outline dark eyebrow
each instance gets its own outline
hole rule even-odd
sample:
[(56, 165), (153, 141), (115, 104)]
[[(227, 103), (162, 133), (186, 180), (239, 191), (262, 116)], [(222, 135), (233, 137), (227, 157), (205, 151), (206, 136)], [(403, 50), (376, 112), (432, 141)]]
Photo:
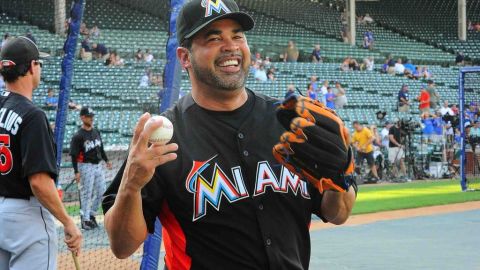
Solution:
[[(207, 31), (206, 32), (204, 35), (205, 39), (206, 38), (212, 35), (218, 35), (222, 34), (222, 31), (218, 29), (211, 29)], [(238, 33), (242, 33), (245, 31), (241, 28), (238, 28), (233, 30), (233, 33), (237, 34)]]

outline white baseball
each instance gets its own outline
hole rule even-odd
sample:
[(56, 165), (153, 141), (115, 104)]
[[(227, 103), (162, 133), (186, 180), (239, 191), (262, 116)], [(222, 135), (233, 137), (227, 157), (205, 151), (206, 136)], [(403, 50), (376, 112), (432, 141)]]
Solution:
[(152, 124), (154, 120), (159, 120), (160, 118), (163, 122), (163, 125), (158, 128), (151, 133), (149, 140), (150, 143), (164, 144), (163, 145), (168, 143), (171, 139), (173, 135), (173, 125), (169, 119), (163, 116), (155, 115), (153, 115), (146, 123), (144, 127), (144, 131), (146, 129)]

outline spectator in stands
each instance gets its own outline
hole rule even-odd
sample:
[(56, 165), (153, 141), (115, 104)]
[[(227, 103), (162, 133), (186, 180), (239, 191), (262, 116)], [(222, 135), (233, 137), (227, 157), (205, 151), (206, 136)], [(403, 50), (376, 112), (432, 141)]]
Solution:
[(85, 23), (81, 23), (80, 29), (79, 31), (81, 35), (83, 35), (87, 36), (91, 33), (90, 32), (88, 28)]
[(264, 59), (263, 63), (265, 67), (270, 67), (272, 63), (271, 64), (271, 60), (270, 57), (265, 57), (265, 61)]
[(327, 94), (325, 96), (326, 102), (326, 106), (329, 108), (334, 110), (335, 108), (335, 98), (336, 98), (334, 93), (333, 92), (332, 88), (330, 87), (331, 86), (327, 87)]
[(318, 77), (313, 75), (310, 78), (310, 86), (311, 86), (313, 91), (318, 92), (319, 88), (318, 81)]
[(350, 57), (346, 57), (343, 61), (340, 67), (340, 70), (343, 71), (350, 71), (350, 62), (351, 58)]
[(321, 48), (319, 44), (316, 44), (314, 48), (311, 55), (311, 61), (314, 63), (322, 63), (323, 61), (323, 59), (321, 55)]
[(421, 70), (422, 69), (418, 66), (416, 66), (416, 67), (412, 74), (411, 78), (415, 80), (417, 80), (422, 77)]
[(384, 74), (388, 73), (388, 68), (389, 68), (388, 64), (389, 60), (387, 59), (385, 59), (384, 64), (383, 64), (381, 69), (381, 73), (385, 73)]
[(307, 96), (313, 100), (317, 100), (318, 98), (318, 97), (317, 91), (314, 90), (312, 83), (309, 83), (307, 89)]
[(399, 92), (397, 97), (398, 107), (398, 111), (401, 112), (409, 112), (410, 109), (409, 94), (408, 86), (404, 84)]
[(139, 87), (145, 88), (143, 87), (149, 87), (150, 85), (150, 72), (148, 69), (142, 76), (140, 80)]
[(163, 79), (161, 75), (162, 74), (158, 74), (152, 73), (150, 77), (150, 84), (156, 86), (163, 86)]
[(253, 62), (257, 63), (258, 65), (263, 64), (263, 59), (260, 52), (256, 52), (253, 59)]
[(453, 104), (451, 108), (451, 109), (454, 113), (454, 115), (458, 115), (459, 114), (459, 110), (456, 104)]
[(405, 67), (402, 62), (402, 59), (400, 58), (398, 58), (396, 63), (394, 67), (394, 70), (395, 74), (400, 75), (404, 75), (405, 71)]
[(37, 44), (37, 42), (34, 36), (33, 35), (32, 31), (29, 29), (27, 29), (25, 35), (25, 37), (29, 38), (32, 41), (36, 44)]
[(419, 109), (422, 114), (422, 115), (426, 115), (429, 116), (430, 110), (430, 95), (426, 89), (426, 87), (422, 85), (420, 94), (417, 98), (420, 103), (419, 105)]
[(144, 61), (148, 63), (151, 63), (154, 59), (154, 57), (150, 50), (151, 49), (146, 49), (146, 51), (144, 57)]
[(254, 77), (257, 81), (264, 82), (266, 82), (268, 79), (267, 74), (264, 68), (263, 64), (262, 63), (256, 71)]
[(370, 29), (364, 33), (363, 42), (363, 48), (366, 49), (372, 50), (374, 46), (374, 35), (372, 30)]
[(136, 62), (140, 62), (144, 60), (144, 55), (142, 49), (139, 48), (135, 54), (134, 57)]
[(428, 67), (424, 66), (426, 67), (423, 67), (421, 72), (421, 76), (426, 79), (429, 79), (433, 77), (432, 73), (429, 71)]
[(350, 56), (349, 69), (350, 70), (356, 71), (360, 70), (360, 66), (356, 59), (355, 59), (351, 57)]
[(347, 105), (347, 101), (346, 92), (345, 90), (341, 85), (339, 81), (335, 82), (335, 92), (334, 90), (335, 96), (335, 108), (338, 109), (343, 109), (344, 106)]
[(443, 102), (443, 106), (439, 109), (441, 110), (439, 110), (442, 116), (448, 115), (450, 116), (454, 116), (455, 114), (451, 108), (449, 106), (448, 100), (446, 100)]
[(50, 87), (47, 91), (47, 95), (45, 99), (45, 103), (44, 104), (47, 109), (56, 109), (58, 105), (58, 97), (56, 97), (53, 89), (51, 88)]
[(374, 21), (372, 17), (367, 13), (366, 13), (362, 20), (362, 24), (369, 25), (367, 24), (372, 24)]
[(457, 54), (456, 59), (455, 61), (456, 65), (460, 66), (464, 66), (465, 64), (465, 58), (463, 52), (459, 51)]
[(470, 20), (468, 20), (467, 25), (467, 30), (470, 31), (474, 31), (475, 29), (475, 28), (473, 24)]
[(97, 43), (93, 43), (92, 46), (92, 52), (95, 59), (100, 59), (105, 60), (109, 58), (109, 51), (105, 45), (103, 44)]
[(89, 34), (91, 37), (98, 38), (100, 35), (100, 30), (97, 25), (95, 25), (90, 29)]
[(412, 62), (409, 58), (404, 65), (405, 71), (405, 73), (408, 77), (408, 75), (412, 75), (416, 69), (416, 66), (412, 64)]
[(295, 44), (293, 40), (290, 40), (284, 54), (284, 62), (297, 62), (298, 60), (299, 55), (299, 51)]
[(1, 49), (2, 47), (3, 49), (3, 47), (10, 38), (10, 37), (9, 33), (5, 33), (2, 41), (0, 47), (0, 51)]
[(326, 80), (323, 83), (322, 88), (321, 86), (318, 97), (318, 100), (324, 104), (325, 106), (327, 101), (326, 96), (328, 94), (329, 82), (330, 81)]
[(375, 138), (370, 130), (362, 125), (357, 121), (353, 121), (354, 132), (352, 138), (352, 143), (356, 150), (357, 151), (356, 166), (359, 170), (362, 165), (364, 159), (366, 159), (369, 166), (374, 177), (374, 182), (377, 182), (379, 179), (376, 168), (373, 155), (373, 142)]
[(291, 96), (295, 94), (295, 86), (293, 84), (289, 84), (288, 86), (287, 84), (287, 90), (285, 95), (285, 99), (286, 99)]
[(92, 60), (92, 49), (90, 43), (89, 37), (87, 36), (81, 43), (80, 54), (80, 58), (84, 61), (88, 61)]
[(71, 99), (69, 99), (68, 105), (69, 109), (74, 110), (80, 110), (82, 106), (77, 104)]
[(267, 77), (268, 81), (272, 82), (276, 80), (276, 79), (275, 75), (276, 71), (274, 67), (270, 67), (267, 72)]
[(439, 105), (440, 100), (440, 96), (437, 90), (436, 91), (436, 86), (433, 81), (434, 80), (428, 80), (427, 82), (427, 86), (426, 90), (429, 92), (430, 98), (430, 107), (432, 110), (436, 110)]
[(372, 71), (373, 71), (374, 67), (374, 58), (373, 56), (369, 56), (369, 57), (364, 58), (363, 62), (360, 68), (361, 70)]
[(472, 137), (476, 137), (480, 138), (480, 120), (477, 120), (474, 122), (474, 126), (471, 128), (470, 132), (470, 136)]

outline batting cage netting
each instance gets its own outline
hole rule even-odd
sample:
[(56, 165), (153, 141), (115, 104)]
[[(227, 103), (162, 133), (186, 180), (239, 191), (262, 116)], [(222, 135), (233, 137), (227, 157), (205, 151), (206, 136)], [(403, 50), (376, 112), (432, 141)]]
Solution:
[(462, 134), (460, 141), (460, 151), (459, 155), (461, 162), (460, 166), (461, 176), (462, 190), (467, 191), (480, 191), (480, 121), (478, 108), (480, 101), (480, 67), (469, 67), (460, 69), (459, 89), (460, 97), (460, 104), (465, 105), (459, 109), (464, 112), (460, 120), (462, 129), (458, 131)]
[[(64, 138), (56, 144), (63, 146), (59, 152), (61, 156), (61, 165), (58, 186), (66, 208), (80, 228), (83, 216), (93, 216), (98, 226), (83, 226), (84, 244), (78, 262), (81, 269), (157, 269), (160, 245), (154, 242), (148, 252), (143, 245), (131, 256), (124, 260), (116, 259), (110, 249), (107, 235), (104, 227), (101, 207), (97, 209), (102, 193), (112, 180), (125, 159), (135, 123), (144, 111), (159, 114), (160, 98), (164, 96), (164, 67), (168, 65), (166, 51), (169, 34), (170, 1), (144, 0), (0, 0), (0, 31), (5, 39), (23, 34), (35, 41), (41, 51), (51, 55), (44, 61), (41, 84), (34, 94), (33, 101), (45, 110), (57, 138)], [(80, 183), (76, 182), (70, 154), (72, 139), (82, 124), (79, 114), (82, 106), (87, 106), (95, 111), (94, 125), (99, 131), (108, 160), (113, 164), (110, 170), (102, 160), (99, 166), (89, 167), (79, 163)], [(75, 269), (74, 262), (64, 243), (63, 227), (58, 223), (58, 269)], [(146, 252), (155, 253), (150, 260), (144, 260)]]

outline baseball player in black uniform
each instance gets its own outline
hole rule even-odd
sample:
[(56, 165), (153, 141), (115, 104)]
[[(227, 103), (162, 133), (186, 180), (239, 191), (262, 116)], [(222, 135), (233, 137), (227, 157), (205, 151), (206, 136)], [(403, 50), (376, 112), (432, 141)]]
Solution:
[(104, 160), (108, 169), (111, 169), (111, 165), (104, 150), (103, 144), (100, 133), (93, 125), (94, 111), (87, 106), (83, 106), (80, 111), (80, 117), (83, 124), (72, 138), (70, 148), (70, 152), (76, 181), (79, 185), (80, 197), (80, 203), (81, 225), (82, 229), (89, 230), (98, 227), (95, 216), (101, 203), (101, 197), (105, 190), (106, 186), (103, 166), (100, 162)]
[(128, 159), (104, 195), (105, 226), (109, 236), (112, 251), (119, 259), (130, 256), (154, 229), (155, 217), (159, 217), (163, 226), (163, 238), (166, 251), (165, 262), (167, 269), (308, 269), (310, 256), (309, 226), (313, 212), (327, 222), (342, 224), (348, 218), (355, 200), (355, 186), (352, 181), (353, 164), (346, 129), (340, 119), (318, 102), (302, 97), (291, 96), (283, 103), (245, 88), (251, 56), (244, 32), (253, 28), (254, 23), (250, 15), (240, 12), (234, 0), (201, 1), (193, 0), (187, 2), (180, 12), (177, 21), (177, 38), (181, 46), (177, 50), (178, 61), (188, 71), (192, 85), (192, 93), (180, 99), (175, 107), (163, 114), (175, 125), (172, 143), (166, 145), (148, 144), (149, 136), (161, 123), (142, 129), (150, 115), (144, 114), (136, 125)]
[(38, 49), (32, 41), (25, 37), (19, 37), (8, 41), (1, 51), (0, 72), (6, 83), (6, 90), (0, 94), (0, 269), (56, 269), (57, 243), (57, 236), (54, 216), (64, 225), (65, 241), (69, 249), (76, 253), (80, 251), (82, 236), (80, 231), (67, 213), (58, 195), (54, 181), (58, 174), (55, 153), (55, 145), (52, 132), (44, 112), (32, 103), (32, 93), (39, 85), (42, 65)]

